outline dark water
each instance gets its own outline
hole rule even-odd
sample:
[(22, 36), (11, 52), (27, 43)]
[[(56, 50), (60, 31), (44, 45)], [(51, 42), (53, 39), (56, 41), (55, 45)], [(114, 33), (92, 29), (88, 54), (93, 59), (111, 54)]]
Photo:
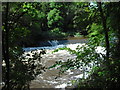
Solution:
[(85, 43), (87, 38), (83, 37), (69, 37), (65, 39), (63, 39), (59, 40), (61, 39), (55, 40), (57, 39), (52, 40), (42, 41), (39, 42), (39, 46), (41, 47), (48, 46), (52, 46), (50, 42), (54, 42), (55, 43), (56, 41), (57, 45), (63, 45), (70, 44), (81, 43)]

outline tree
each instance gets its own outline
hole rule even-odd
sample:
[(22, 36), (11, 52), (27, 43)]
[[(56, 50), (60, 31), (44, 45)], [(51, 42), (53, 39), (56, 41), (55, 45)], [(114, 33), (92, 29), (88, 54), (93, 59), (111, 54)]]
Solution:
[[(120, 74), (119, 76), (120, 70), (120, 58), (119, 53), (118, 53), (120, 49), (119, 44), (120, 46), (120, 33), (119, 26), (120, 21), (118, 15), (119, 17), (119, 10), (120, 10), (119, 6), (120, 4), (118, 3), (113, 3), (109, 2), (111, 3), (94, 3), (94, 6), (90, 9), (92, 13), (89, 13), (90, 16), (89, 16), (85, 18), (89, 18), (93, 21), (90, 24), (90, 28), (88, 31), (89, 35), (89, 42), (81, 47), (77, 46), (76, 50), (72, 50), (69, 48), (61, 48), (54, 51), (56, 52), (59, 50), (66, 50), (73, 54), (77, 56), (75, 60), (68, 60), (65, 62), (59, 61), (55, 63), (56, 64), (52, 66), (52, 68), (58, 66), (60, 67), (61, 73), (62, 73), (69, 69), (80, 68), (84, 65), (90, 68), (89, 74), (88, 78), (84, 79), (84, 78), (79, 80), (77, 88), (79, 89), (88, 88), (99, 88), (103, 89), (114, 88), (119, 88), (120, 86)], [(96, 48), (100, 46), (105, 47), (106, 49), (106, 54), (98, 53), (96, 52)], [(93, 67), (89, 66), (90, 63), (93, 63)], [(93, 17), (92, 15), (93, 13)], [(93, 8), (94, 7), (94, 10)], [(118, 23), (115, 23), (116, 22)]]
[[(5, 82), (5, 87), (9, 90), (9, 75), (10, 69), (9, 56), (9, 34), (8, 21), (8, 14), (9, 4), (7, 1), (6, 6), (6, 14), (5, 27), (6, 30), (5, 35), (6, 36), (5, 39), (6, 40), (4, 45), (4, 41), (3, 43), (2, 47), (3, 45), (3, 51), (2, 49), (4, 57), (6, 65), (6, 82), (5, 80), (6, 84)], [(3, 37), (3, 39), (4, 39), (4, 38)]]
[[(33, 7), (30, 6), (32, 5), (28, 3), (27, 6), (24, 6), (25, 3), (10, 3), (8, 2), (3, 4), (4, 9), (3, 10), (3, 29), (2, 28), (3, 36), (2, 40), (3, 48), (2, 46), (3, 56), (3, 61), (5, 61), (5, 65), (2, 66), (3, 76), (3, 82), (5, 82), (5, 86), (2, 88), (5, 90), (22, 89), (29, 89), (29, 85), (30, 81), (34, 79), (38, 74), (42, 73), (43, 70), (45, 70), (45, 67), (39, 63), (41, 63), (41, 54), (46, 54), (44, 53), (46, 52), (41, 50), (40, 52), (36, 51), (31, 51), (32, 57), (30, 58), (28, 58), (22, 54), (24, 54), (24, 52), (21, 46), (20, 45), (22, 39), (24, 39), (29, 32), (26, 28), (28, 28), (28, 26), (25, 27), (25, 26), (20, 23), (21, 19), (22, 18), (23, 18), (25, 14), (30, 13), (29, 9)], [(8, 7), (12, 5), (14, 6), (12, 7)], [(27, 56), (30, 56), (30, 54), (27, 54)], [(38, 62), (36, 65), (35, 62)], [(21, 78), (25, 78), (26, 79), (21, 79)], [(17, 42), (20, 41), (20, 43)], [(18, 8), (21, 7), (23, 8)]]
[(101, 2), (96, 3), (98, 4), (98, 6), (100, 13), (102, 21), (103, 27), (105, 34), (106, 48), (106, 62), (109, 66), (109, 47), (110, 49), (109, 43), (108, 30), (107, 26), (106, 23), (107, 25), (106, 21), (106, 17), (104, 15), (102, 8)]

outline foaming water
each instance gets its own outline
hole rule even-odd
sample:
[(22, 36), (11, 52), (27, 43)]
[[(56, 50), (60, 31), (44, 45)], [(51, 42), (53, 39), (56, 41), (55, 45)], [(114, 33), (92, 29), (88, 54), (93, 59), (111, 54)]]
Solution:
[[(67, 70), (65, 73), (60, 76), (59, 75), (59, 70), (56, 68), (49, 69), (45, 72), (37, 76), (36, 79), (31, 82), (30, 87), (31, 88), (60, 88), (73, 87), (72, 82), (74, 80), (76, 80), (82, 78), (87, 78), (88, 76), (88, 75), (85, 71), (85, 69), (90, 70), (90, 68), (88, 67), (84, 67), (81, 69), (82, 68), (72, 70), (71, 68), (71, 70)], [(75, 55), (71, 55), (70, 53), (65, 50), (61, 50), (57, 52), (53, 53), (51, 52), (55, 50), (54, 49), (65, 47), (72, 48), (70, 49), (75, 50), (79, 44), (79, 47), (83, 47), (81, 46), (86, 44), (85, 43), (81, 43), (69, 44), (64, 44), (58, 45), (58, 43), (56, 40), (54, 43), (54, 45), (50, 46), (40, 47), (34, 47), (24, 48), (22, 49), (26, 51), (25, 54), (30, 53), (29, 51), (34, 50), (40, 51), (40, 49), (46, 49), (46, 54), (44, 55), (42, 55), (42, 64), (46, 66), (46, 67), (50, 67), (52, 65), (57, 61), (61, 60), (62, 61), (68, 61), (66, 60), (70, 59), (74, 60), (76, 57)], [(104, 48), (103, 48), (99, 46), (96, 50), (98, 53), (103, 53), (103, 54), (105, 53)], [(91, 66), (94, 66), (92, 65), (94, 64), (90, 63)], [(52, 43), (54, 42), (49, 42)], [(57, 43), (56, 45), (55, 42)]]
[(87, 42), (87, 39), (86, 38), (82, 38), (82, 37), (77, 38), (73, 37), (75, 38), (69, 38), (66, 40), (55, 40), (41, 41), (40, 43), (40, 47), (33, 47), (23, 48), (23, 50), (27, 52), (33, 50), (46, 49), (52, 50), (55, 49), (59, 48), (72, 46), (74, 48), (73, 44), (74, 45), (78, 45), (83, 44)]
[[(60, 76), (59, 75), (59, 70), (57, 68), (53, 68), (48, 70), (42, 74), (37, 76), (36, 79), (31, 82), (30, 87), (31, 88), (64, 88), (70, 86), (72, 86), (71, 81), (73, 80), (77, 80), (77, 79), (82, 77), (83, 76), (78, 76), (82, 74), (82, 71), (80, 69), (70, 70), (69, 70), (65, 73)], [(57, 61), (61, 60), (62, 61), (67, 61), (69, 59), (75, 59), (76, 57), (75, 55), (71, 55), (70, 53), (65, 50), (61, 50), (57, 52), (53, 53), (51, 52), (53, 51), (57, 48), (66, 47), (70, 48), (74, 50), (75, 50), (75, 49), (78, 45), (81, 46), (86, 44), (77, 43), (75, 44), (60, 45), (49, 47), (40, 47), (28, 48), (24, 48), (25, 52), (26, 50), (25, 54), (30, 53), (31, 50), (37, 50), (39, 52), (40, 50), (38, 49), (46, 49), (46, 54), (44, 55), (42, 55), (42, 59), (41, 60), (43, 65), (47, 66), (45, 67), (50, 67), (52, 65)]]
[(39, 47), (32, 47), (24, 48), (22, 49), (26, 52), (34, 50), (45, 49), (51, 50), (64, 47), (67, 45), (57, 45), (55, 46), (51, 46)]

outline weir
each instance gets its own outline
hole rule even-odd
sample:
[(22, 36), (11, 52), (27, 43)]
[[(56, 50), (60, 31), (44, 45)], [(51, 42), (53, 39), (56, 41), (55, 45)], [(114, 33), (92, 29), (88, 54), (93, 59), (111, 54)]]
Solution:
[(59, 42), (56, 40), (51, 40), (53, 41), (48, 41), (51, 45), (52, 46), (57, 46)]

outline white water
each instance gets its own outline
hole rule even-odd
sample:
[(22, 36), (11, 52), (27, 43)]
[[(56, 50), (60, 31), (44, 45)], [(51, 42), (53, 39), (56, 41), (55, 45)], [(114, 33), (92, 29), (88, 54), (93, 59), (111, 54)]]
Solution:
[(56, 40), (52, 40), (54, 41), (47, 41), (53, 46), (57, 46), (59, 42)]
[[(55, 79), (56, 76), (58, 76), (58, 72), (59, 72), (57, 68), (51, 69), (44, 73), (40, 75), (39, 74), (37, 78), (36, 76), (36, 79), (31, 82), (30, 88), (65, 88), (70, 86), (71, 88), (72, 86), (71, 81), (74, 80), (76, 80), (80, 78), (84, 78), (82, 77), (87, 78), (88, 76), (89, 75), (85, 72), (86, 68), (88, 69), (86, 70), (90, 70), (90, 68), (88, 67), (85, 67), (82, 69), (68, 70), (68, 71), (59, 77), (60, 78)], [(48, 67), (54, 64), (56, 60), (57, 62), (58, 60), (65, 61), (68, 59), (74, 59), (77, 57), (74, 55), (68, 54), (70, 53), (64, 50), (61, 50), (57, 52), (52, 54), (52, 51), (57, 48), (65, 47), (65, 46), (72, 49), (73, 50), (75, 50), (79, 44), (79, 46), (85, 45), (85, 43), (68, 44), (66, 45), (56, 45), (59, 43), (56, 41), (53, 42), (50, 42), (52, 46), (42, 47), (38, 47), (24, 48), (25, 51), (37, 50), (36, 49), (39, 51), (39, 49), (46, 49), (47, 53), (46, 54), (42, 56), (42, 63)], [(99, 54), (100, 53), (105, 54), (104, 50), (105, 49), (99, 46), (96, 50)], [(25, 53), (29, 53), (31, 52), (27, 52)], [(92, 62), (91, 65), (92, 66), (93, 66)]]

